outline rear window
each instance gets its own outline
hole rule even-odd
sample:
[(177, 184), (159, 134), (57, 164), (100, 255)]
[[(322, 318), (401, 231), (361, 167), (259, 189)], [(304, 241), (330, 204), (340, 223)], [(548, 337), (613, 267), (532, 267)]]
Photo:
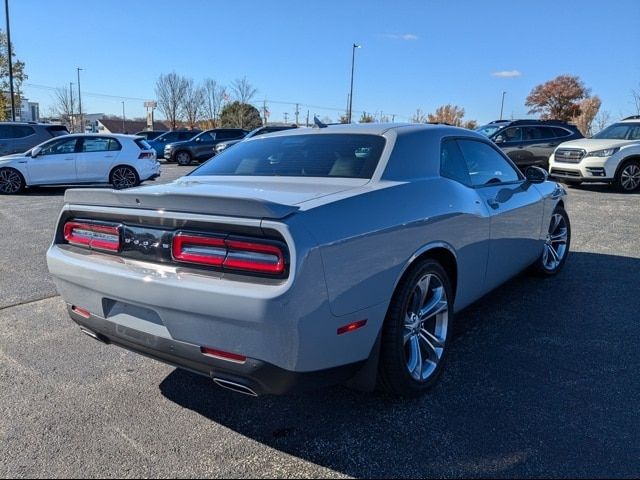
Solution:
[(279, 137), (263, 137), (258, 140), (238, 143), (234, 148), (226, 150), (194, 171), (191, 175), (198, 176), (212, 175), (233, 176), (273, 176), (370, 178), (375, 170), (386, 142), (382, 136), (363, 134), (311, 134)]
[(61, 125), (57, 125), (55, 126), (51, 126), (47, 127), (47, 129), (51, 135), (52, 137), (56, 137), (68, 134), (69, 133), (67, 129), (67, 127)]
[(152, 148), (150, 144), (145, 139), (141, 138), (134, 140), (138, 147), (142, 150), (151, 150)]

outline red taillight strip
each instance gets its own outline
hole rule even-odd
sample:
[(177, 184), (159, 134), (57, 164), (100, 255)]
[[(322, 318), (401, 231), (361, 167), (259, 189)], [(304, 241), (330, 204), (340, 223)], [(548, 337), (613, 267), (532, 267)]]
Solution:
[(94, 249), (115, 252), (120, 251), (120, 226), (113, 226), (89, 223), (87, 222), (79, 222), (69, 221), (64, 226), (63, 233), (66, 241), (70, 244), (80, 246), (85, 246)]
[(74, 312), (82, 317), (86, 319), (88, 319), (91, 317), (91, 313), (87, 310), (73, 305), (71, 308), (73, 312)]
[[(252, 242), (233, 240), (226, 240), (225, 242), (228, 248), (228, 254), (223, 264), (224, 267), (229, 268), (254, 271), (263, 273), (276, 274), (280, 274), (284, 272), (285, 265), (284, 256), (281, 249), (274, 245), (256, 243)], [(252, 253), (258, 255), (251, 255)]]
[(213, 266), (222, 266), (227, 253), (224, 238), (195, 235), (180, 232), (174, 236), (172, 246), (172, 254), (174, 259), (183, 262), (208, 265)]
[(200, 349), (202, 354), (208, 356), (237, 363), (246, 363), (247, 357), (242, 355), (221, 351), (206, 347), (201, 347)]
[(205, 265), (272, 275), (279, 275), (284, 273), (286, 265), (284, 252), (281, 247), (272, 244), (233, 238), (228, 238), (179, 232), (173, 236), (172, 255), (174, 260), (181, 262)]
[(344, 326), (337, 329), (337, 335), (341, 335), (352, 332), (359, 329), (363, 327), (367, 324), (367, 319), (357, 321)]

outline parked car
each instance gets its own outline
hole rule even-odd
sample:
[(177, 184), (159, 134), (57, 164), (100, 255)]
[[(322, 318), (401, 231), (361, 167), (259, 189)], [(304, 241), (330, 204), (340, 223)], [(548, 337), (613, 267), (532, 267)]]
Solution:
[(571, 234), (564, 189), (537, 167), (528, 168), (525, 175), (486, 137), (465, 129), (436, 125), (356, 124), (324, 128), (291, 130), (243, 141), (174, 183), (119, 192), (87, 189), (68, 190), (53, 242), (47, 254), (48, 267), (74, 321), (92, 338), (117, 345), (212, 378), (219, 385), (245, 394), (284, 393), (349, 380), (368, 390), (376, 384), (401, 395), (421, 393), (433, 385), (441, 372), (450, 347), (455, 313), (530, 266), (543, 277), (559, 273), (568, 256)]
[(22, 154), (0, 157), (0, 194), (14, 194), (22, 192), (27, 187), (47, 185), (111, 184), (116, 190), (136, 186), (142, 181), (154, 179), (160, 175), (160, 168), (154, 151), (142, 137), (111, 134), (73, 134), (50, 140), (41, 144)]
[(632, 192), (640, 189), (640, 116), (631, 116), (611, 125), (595, 135), (591, 138), (562, 143), (556, 150), (550, 159), (550, 172), (552, 176), (572, 186), (576, 186), (584, 182), (604, 182), (612, 184), (619, 190), (623, 192)]
[(189, 140), (200, 133), (202, 131), (198, 129), (194, 129), (190, 130), (174, 130), (166, 132), (147, 143), (156, 151), (157, 158), (163, 158), (165, 146), (169, 143)]
[(253, 137), (267, 134), (291, 129), (298, 128), (298, 126), (294, 124), (289, 125), (270, 125), (256, 128), (248, 133), (245, 137), (233, 140), (224, 141), (217, 144), (214, 150), (215, 154), (219, 153), (233, 145), (237, 144), (238, 142), (246, 140)]
[(165, 146), (164, 157), (168, 162), (176, 162), (180, 165), (187, 166), (194, 160), (199, 161), (209, 160), (215, 153), (214, 148), (219, 142), (237, 139), (241, 139), (247, 135), (248, 131), (236, 128), (219, 128), (205, 131), (187, 141), (170, 143)]
[(497, 144), (518, 167), (523, 171), (529, 166), (538, 166), (548, 170), (550, 156), (559, 144), (565, 141), (583, 138), (583, 136), (574, 124), (553, 120), (517, 120), (513, 121), (499, 120), (478, 128), (477, 131), (485, 135)]
[(51, 138), (65, 135), (69, 133), (66, 127), (62, 125), (57, 125), (28, 122), (0, 122), (0, 155), (6, 155), (25, 152), (31, 148)]
[(165, 133), (167, 133), (167, 131), (157, 130), (145, 130), (138, 132), (134, 135), (139, 136), (144, 138), (148, 141), (156, 139), (156, 138)]

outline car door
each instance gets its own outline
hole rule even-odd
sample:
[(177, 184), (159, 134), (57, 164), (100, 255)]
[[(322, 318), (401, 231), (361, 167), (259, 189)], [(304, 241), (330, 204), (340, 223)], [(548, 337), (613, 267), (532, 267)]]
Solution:
[(122, 148), (118, 140), (108, 137), (88, 136), (82, 138), (82, 142), (76, 163), (78, 182), (108, 182), (108, 178), (112, 167), (117, 160)]
[(493, 289), (535, 261), (542, 250), (541, 230), (543, 210), (543, 198), (534, 185), (530, 184), (504, 156), (497, 148), (481, 140), (467, 139), (456, 140), (468, 167), (471, 184), (487, 207), (490, 215), (490, 241), (485, 283), (485, 290)]
[(216, 132), (205, 132), (197, 137), (194, 148), (194, 154), (195, 158), (200, 159), (207, 159), (213, 156), (213, 148), (215, 144)]
[(46, 138), (43, 134), (37, 135), (33, 127), (26, 125), (18, 125), (14, 127), (15, 132), (13, 150), (14, 153), (22, 153), (27, 151), (31, 148), (43, 142)]
[(522, 157), (522, 149), (524, 148), (523, 141), (522, 128), (518, 127), (508, 127), (497, 133), (494, 137), (494, 141), (515, 164), (518, 165)]
[(524, 143), (523, 155), (519, 167), (523, 168), (534, 165), (541, 166), (546, 168), (548, 164), (548, 158), (554, 149), (552, 140), (554, 135), (552, 129), (548, 127), (532, 126), (523, 127)]
[(79, 141), (78, 137), (61, 137), (41, 145), (40, 152), (34, 157), (30, 157), (27, 163), (27, 167), (30, 178), (30, 184), (36, 185), (77, 183), (76, 162), (78, 154), (78, 145)]

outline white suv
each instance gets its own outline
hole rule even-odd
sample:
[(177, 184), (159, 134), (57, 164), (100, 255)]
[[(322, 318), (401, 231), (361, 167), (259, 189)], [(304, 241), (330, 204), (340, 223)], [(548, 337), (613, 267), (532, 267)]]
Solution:
[(632, 116), (611, 125), (591, 138), (570, 141), (561, 143), (549, 159), (550, 175), (570, 185), (578, 185), (583, 182), (605, 182), (614, 184), (618, 189), (624, 192), (632, 192), (640, 189), (640, 116)]

